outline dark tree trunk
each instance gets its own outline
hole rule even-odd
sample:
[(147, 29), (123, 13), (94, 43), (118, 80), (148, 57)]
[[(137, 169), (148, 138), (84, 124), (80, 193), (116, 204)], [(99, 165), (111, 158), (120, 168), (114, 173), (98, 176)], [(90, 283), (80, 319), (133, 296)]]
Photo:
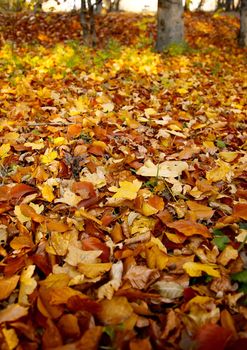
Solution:
[(158, 0), (158, 9), (157, 13), (158, 27), (158, 32), (156, 46), (156, 50), (159, 52), (163, 51), (163, 49), (171, 44), (176, 43), (180, 43), (184, 41), (184, 30), (183, 11), (183, 7), (182, 0)]
[(96, 6), (102, 1), (97, 1), (95, 5), (93, 5), (91, 0), (81, 0), (80, 21), (82, 27), (83, 41), (85, 45), (90, 46), (94, 46), (96, 43), (95, 20), (94, 19), (94, 6)]
[(247, 47), (247, 0), (241, 0), (240, 17), (240, 31), (239, 42), (240, 46), (245, 47)]

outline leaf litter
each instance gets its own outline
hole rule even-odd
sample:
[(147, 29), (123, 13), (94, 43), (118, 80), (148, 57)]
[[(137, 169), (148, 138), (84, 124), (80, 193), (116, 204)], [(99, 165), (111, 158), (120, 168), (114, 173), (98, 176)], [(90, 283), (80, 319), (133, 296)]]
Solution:
[(140, 349), (207, 349), (212, 346), (221, 349), (237, 349), (247, 347), (246, 275), (247, 210), (246, 169), (246, 51), (237, 47), (236, 41), (239, 22), (235, 17), (199, 13), (185, 13), (186, 33), (189, 46), (172, 46), (162, 56), (153, 52), (152, 45), (156, 34), (154, 16), (112, 13), (95, 19), (100, 40), (97, 49), (90, 49), (79, 44), (80, 30), (77, 14), (17, 14), (0, 17), (4, 26), (0, 56), (1, 94), (0, 105), (0, 176), (1, 180), (0, 193), (0, 270), (0, 342), (4, 349)]

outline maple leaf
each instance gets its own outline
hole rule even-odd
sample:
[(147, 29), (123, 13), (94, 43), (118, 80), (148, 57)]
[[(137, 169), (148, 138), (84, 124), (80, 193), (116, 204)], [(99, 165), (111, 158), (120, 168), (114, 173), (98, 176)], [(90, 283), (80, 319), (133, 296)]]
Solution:
[(49, 164), (55, 160), (58, 156), (58, 155), (57, 151), (55, 151), (52, 149), (47, 149), (45, 152), (45, 154), (40, 156), (40, 159), (43, 164)]
[(188, 165), (186, 162), (182, 161), (166, 161), (156, 165), (150, 160), (147, 160), (142, 167), (138, 169), (137, 174), (138, 175), (152, 177), (156, 177), (160, 176), (161, 177), (172, 178), (177, 177), (181, 175), (183, 171), (188, 169)]
[(137, 196), (137, 194), (143, 183), (137, 180), (134, 180), (133, 183), (128, 181), (120, 181), (119, 183), (120, 187), (118, 188), (117, 188), (114, 186), (110, 187), (109, 190), (113, 192), (116, 192), (113, 196), (112, 198), (122, 198), (132, 200), (136, 198)]

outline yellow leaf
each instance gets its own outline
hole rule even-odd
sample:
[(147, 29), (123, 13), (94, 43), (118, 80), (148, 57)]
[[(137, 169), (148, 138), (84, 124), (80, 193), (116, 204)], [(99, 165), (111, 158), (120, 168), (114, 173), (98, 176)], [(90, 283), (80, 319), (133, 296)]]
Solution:
[(68, 249), (68, 253), (65, 260), (68, 264), (72, 266), (76, 266), (81, 263), (90, 264), (94, 264), (98, 262), (98, 259), (101, 254), (102, 254), (102, 250), (90, 250), (86, 251), (78, 248), (72, 245), (70, 245)]
[(111, 102), (106, 103), (102, 104), (103, 112), (112, 112), (114, 109), (114, 104)]
[(154, 218), (150, 218), (143, 216), (136, 218), (131, 226), (131, 235), (138, 234), (142, 234), (152, 230), (154, 228), (156, 221)]
[(188, 206), (195, 216), (195, 219), (209, 219), (213, 216), (214, 212), (211, 208), (205, 205), (200, 204), (195, 201), (187, 201), (187, 204)]
[(28, 305), (29, 305), (28, 296), (33, 293), (34, 289), (36, 288), (37, 284), (36, 280), (32, 276), (34, 272), (35, 268), (35, 265), (29, 265), (27, 268), (22, 271), (20, 278), (20, 287), (18, 299), (18, 303), (25, 306)]
[(221, 160), (218, 160), (217, 163), (218, 166), (211, 170), (206, 173), (206, 177), (208, 181), (212, 182), (216, 182), (222, 180), (223, 180), (228, 176), (230, 176), (231, 169), (230, 165), (225, 162)]
[(52, 232), (50, 236), (49, 245), (46, 245), (46, 252), (48, 252), (50, 254), (56, 255), (60, 255), (62, 256), (66, 254), (69, 246), (70, 241), (72, 238), (72, 236), (70, 232), (61, 233), (59, 232)]
[(150, 249), (146, 249), (146, 255), (147, 265), (150, 269), (154, 269), (157, 268), (161, 270), (163, 270), (166, 266), (169, 260), (168, 256), (162, 251), (159, 249), (157, 245), (155, 245)]
[(106, 272), (110, 270), (112, 266), (112, 263), (101, 263), (91, 264), (79, 263), (78, 268), (79, 272), (83, 274), (88, 278), (93, 278), (91, 279), (98, 277), (102, 275)]
[(159, 210), (148, 204), (149, 203), (144, 202), (142, 208), (142, 213), (146, 216), (150, 216), (157, 213)]
[(178, 88), (176, 91), (180, 94), (183, 94), (181, 95), (186, 94), (188, 93), (188, 90), (185, 88)]
[(65, 145), (69, 142), (63, 137), (56, 137), (58, 138), (54, 138), (53, 141), (54, 145), (57, 146)]
[(20, 207), (21, 206), (16, 205), (18, 206), (15, 206), (14, 212), (18, 220), (22, 223), (23, 223), (27, 222), (31, 220), (31, 218), (22, 214)]
[(53, 149), (48, 149), (45, 153), (45, 154), (40, 156), (41, 162), (44, 164), (49, 164), (56, 159), (58, 155), (57, 151), (51, 150)]
[(122, 198), (132, 200), (136, 198), (137, 196), (137, 194), (143, 183), (137, 180), (134, 180), (133, 183), (128, 181), (120, 181), (119, 183), (120, 187), (118, 188), (117, 188), (114, 186), (109, 188), (110, 191), (116, 192), (113, 196), (113, 198)]
[(80, 201), (81, 201), (81, 197), (79, 196), (78, 196), (68, 188), (69, 189), (66, 189), (64, 193), (62, 198), (59, 198), (54, 201), (56, 203), (64, 203), (70, 206), (77, 206)]
[(32, 148), (32, 150), (39, 150), (44, 148), (45, 146), (44, 142), (42, 141), (44, 140), (40, 141), (31, 143), (33, 142), (26, 142), (24, 145), (24, 146)]
[(211, 265), (199, 263), (197, 262), (185, 262), (187, 263), (183, 264), (183, 268), (190, 277), (198, 277), (202, 275), (202, 272), (204, 272), (211, 276), (216, 277), (220, 277), (220, 272), (214, 269), (219, 267), (216, 265), (211, 264)]
[(10, 133), (6, 133), (4, 136), (4, 139), (10, 141), (15, 141), (20, 137), (19, 133), (15, 132), (9, 132)]
[(146, 108), (144, 111), (146, 117), (148, 118), (153, 115), (157, 114), (157, 111), (155, 109), (151, 108)]
[(14, 329), (9, 329), (3, 328), (2, 331), (3, 334), (8, 347), (8, 350), (12, 350), (15, 349), (19, 342), (19, 340), (16, 333)]
[(46, 279), (39, 282), (40, 285), (46, 288), (62, 288), (69, 285), (70, 278), (68, 275), (69, 274), (61, 273), (56, 274), (52, 273), (46, 277)]
[(145, 176), (150, 177), (161, 177), (172, 178), (177, 177), (181, 175), (183, 171), (188, 169), (188, 165), (186, 162), (182, 161), (166, 161), (156, 165), (150, 160), (147, 160), (142, 167), (138, 168), (137, 175)]
[(220, 158), (227, 162), (229, 162), (229, 163), (233, 161), (238, 157), (239, 153), (237, 152), (220, 152), (219, 154)]
[(2, 158), (2, 159), (8, 156), (8, 152), (10, 151), (10, 145), (8, 142), (7, 144), (3, 144), (0, 148), (0, 158)]
[(218, 263), (224, 266), (225, 266), (232, 260), (236, 260), (238, 256), (238, 250), (234, 249), (231, 245), (227, 245), (223, 251), (222, 251), (217, 260)]
[(213, 299), (211, 297), (205, 296), (199, 296), (199, 295), (189, 300), (190, 301), (186, 304), (186, 308), (192, 305), (193, 304), (197, 304), (202, 305), (200, 304), (205, 304), (212, 301)]
[(49, 202), (52, 202), (55, 197), (53, 193), (53, 188), (47, 184), (42, 185), (38, 186), (41, 191), (42, 195), (43, 198)]

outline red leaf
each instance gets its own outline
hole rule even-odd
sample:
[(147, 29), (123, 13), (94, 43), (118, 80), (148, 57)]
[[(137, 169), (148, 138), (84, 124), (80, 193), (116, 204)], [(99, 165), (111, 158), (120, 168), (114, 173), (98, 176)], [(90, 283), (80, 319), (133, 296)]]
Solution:
[(82, 246), (84, 250), (102, 250), (102, 255), (101, 253), (100, 257), (103, 262), (105, 262), (109, 260), (110, 249), (102, 242), (97, 238), (93, 237), (89, 237), (89, 238), (83, 240), (82, 242)]
[(228, 343), (232, 336), (232, 332), (231, 331), (219, 326), (215, 324), (207, 324), (200, 329), (197, 334), (196, 337), (198, 344), (197, 350), (210, 350), (215, 349), (220, 350), (224, 350), (227, 343)]

